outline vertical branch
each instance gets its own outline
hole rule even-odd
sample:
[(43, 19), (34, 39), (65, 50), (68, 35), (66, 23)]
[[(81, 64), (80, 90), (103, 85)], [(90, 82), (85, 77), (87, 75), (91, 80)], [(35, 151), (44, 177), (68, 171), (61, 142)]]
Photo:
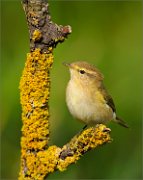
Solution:
[(27, 57), (24, 70), (21, 78), (20, 85), (20, 97), (22, 108), (22, 117), (23, 125), (22, 129), (21, 148), (21, 164), (20, 179), (29, 178), (40, 178), (46, 176), (42, 172), (42, 170), (38, 171), (40, 167), (37, 163), (40, 162), (37, 158), (38, 158), (38, 154), (48, 148), (49, 132), (49, 109), (48, 104), (50, 89), (50, 69), (53, 63), (53, 49), (58, 43), (63, 41), (71, 31), (70, 26), (59, 26), (51, 21), (51, 18), (49, 14), (48, 3), (44, 0), (23, 0), (22, 2), (27, 19), (30, 37), (30, 52)]
[(57, 24), (52, 22), (51, 19), (51, 17), (49, 11), (49, 4), (45, 1), (47, 0), (23, 0), (22, 2), (25, 13), (26, 14), (29, 31), (30, 39), (30, 49), (33, 50), (36, 48), (41, 48), (39, 49), (43, 52), (47, 52), (49, 47), (55, 47), (59, 42), (63, 42), (68, 35), (69, 34), (71, 33), (71, 28), (70, 26), (66, 26), (58, 25)]

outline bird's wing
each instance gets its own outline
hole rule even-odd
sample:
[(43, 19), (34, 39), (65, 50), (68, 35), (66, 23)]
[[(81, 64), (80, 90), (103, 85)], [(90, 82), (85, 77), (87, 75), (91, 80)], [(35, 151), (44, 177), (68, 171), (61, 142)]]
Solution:
[(112, 108), (113, 112), (117, 112), (116, 111), (115, 105), (112, 98), (108, 93), (105, 97), (105, 98), (107, 105), (108, 105)]
[(104, 86), (102, 86), (102, 90), (101, 90), (107, 105), (114, 111), (112, 112), (116, 112), (116, 110), (114, 102), (112, 98), (108, 93)]
[[(104, 86), (103, 87), (103, 83), (101, 87), (100, 86), (100, 90), (101, 90), (107, 105), (112, 109), (115, 114), (116, 112), (116, 110), (114, 102), (112, 98), (108, 93)], [(119, 124), (124, 127), (128, 128), (130, 127), (126, 124), (128, 123), (126, 123), (121, 119), (118, 117), (117, 116), (114, 120), (114, 122), (115, 122)]]

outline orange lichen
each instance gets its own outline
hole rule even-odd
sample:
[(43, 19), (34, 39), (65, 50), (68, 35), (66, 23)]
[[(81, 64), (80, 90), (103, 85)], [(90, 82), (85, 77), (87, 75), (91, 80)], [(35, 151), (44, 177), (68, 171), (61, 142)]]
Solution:
[[(22, 119), (23, 123), (22, 132), (21, 144), (22, 152), (21, 159), (23, 163), (22, 164), (21, 172), (20, 173), (22, 177), (29, 177), (29, 171), (30, 175), (34, 177), (37, 170), (37, 166), (36, 165), (38, 160), (37, 151), (43, 151), (47, 148), (48, 144), (49, 136), (49, 122), (48, 120), (49, 116), (48, 105), (50, 86), (50, 80), (49, 71), (53, 62), (52, 48), (48, 48), (48, 53), (40, 53), (40, 49), (36, 49), (32, 52), (27, 55), (27, 59), (20, 83), (20, 97), (22, 108)], [(32, 170), (32, 175), (31, 173)]]
[(47, 150), (36, 152), (38, 153), (27, 153), (26, 162), (25, 166), (30, 167), (28, 168), (27, 168), (25, 172), (22, 174), (21, 175), (19, 179), (36, 179), (40, 180), (44, 179), (45, 176), (49, 173), (53, 172), (56, 168), (56, 166), (60, 152), (60, 148), (59, 148), (55, 146), (51, 146)]
[(36, 30), (34, 30), (33, 34), (32, 39), (34, 42), (40, 40), (42, 36), (41, 31), (40, 32), (37, 28)]
[(48, 173), (52, 173), (56, 168), (56, 167), (58, 160), (61, 149), (55, 146), (51, 146), (46, 150), (40, 151), (36, 153), (33, 153), (27, 152), (25, 157), (22, 159), (26, 159), (23, 162), (23, 170), (20, 175), (20, 180), (26, 179), (27, 180), (32, 179), (36, 179), (40, 180), (44, 179), (44, 178)]
[(65, 152), (70, 150), (70, 156), (65, 157), (65, 159), (60, 159), (58, 162), (57, 168), (61, 171), (67, 170), (65, 169), (71, 164), (76, 162), (83, 154), (91, 149), (92, 149), (107, 142), (111, 141), (110, 135), (109, 134), (110, 130), (108, 127), (107, 129), (105, 125), (100, 124), (95, 128), (92, 127), (87, 129), (88, 130), (83, 131), (79, 136), (75, 136), (68, 144), (63, 147), (61, 151), (65, 151)]
[(59, 37), (54, 39), (55, 43), (64, 41), (66, 39), (62, 36)]
[(76, 161), (81, 157), (77, 156), (71, 156), (73, 157), (68, 157), (64, 160), (60, 159), (58, 162), (57, 169), (59, 169), (61, 171), (65, 171), (67, 167), (71, 164), (76, 163)]
[(56, 168), (56, 167), (58, 160), (61, 150), (61, 149), (56, 146), (51, 146), (48, 148), (49, 149), (43, 152), (42, 151), (37, 154), (38, 157), (41, 164), (41, 167), (38, 168), (42, 169), (40, 171), (46, 174), (53, 172)]

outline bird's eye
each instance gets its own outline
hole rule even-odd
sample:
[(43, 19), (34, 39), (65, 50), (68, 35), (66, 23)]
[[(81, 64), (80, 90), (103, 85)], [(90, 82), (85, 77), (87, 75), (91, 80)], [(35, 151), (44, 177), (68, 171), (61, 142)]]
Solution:
[(84, 74), (86, 72), (83, 70), (79, 70), (80, 74)]

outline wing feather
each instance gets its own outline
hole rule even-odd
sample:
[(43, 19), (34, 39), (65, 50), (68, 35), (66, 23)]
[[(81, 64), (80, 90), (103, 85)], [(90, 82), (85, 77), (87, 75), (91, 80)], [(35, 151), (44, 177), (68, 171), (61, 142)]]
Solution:
[(112, 98), (108, 93), (104, 86), (101, 86), (103, 87), (99, 90), (101, 90), (107, 105), (111, 106), (110, 107), (113, 111), (114, 112), (116, 113), (116, 110), (114, 102)]

